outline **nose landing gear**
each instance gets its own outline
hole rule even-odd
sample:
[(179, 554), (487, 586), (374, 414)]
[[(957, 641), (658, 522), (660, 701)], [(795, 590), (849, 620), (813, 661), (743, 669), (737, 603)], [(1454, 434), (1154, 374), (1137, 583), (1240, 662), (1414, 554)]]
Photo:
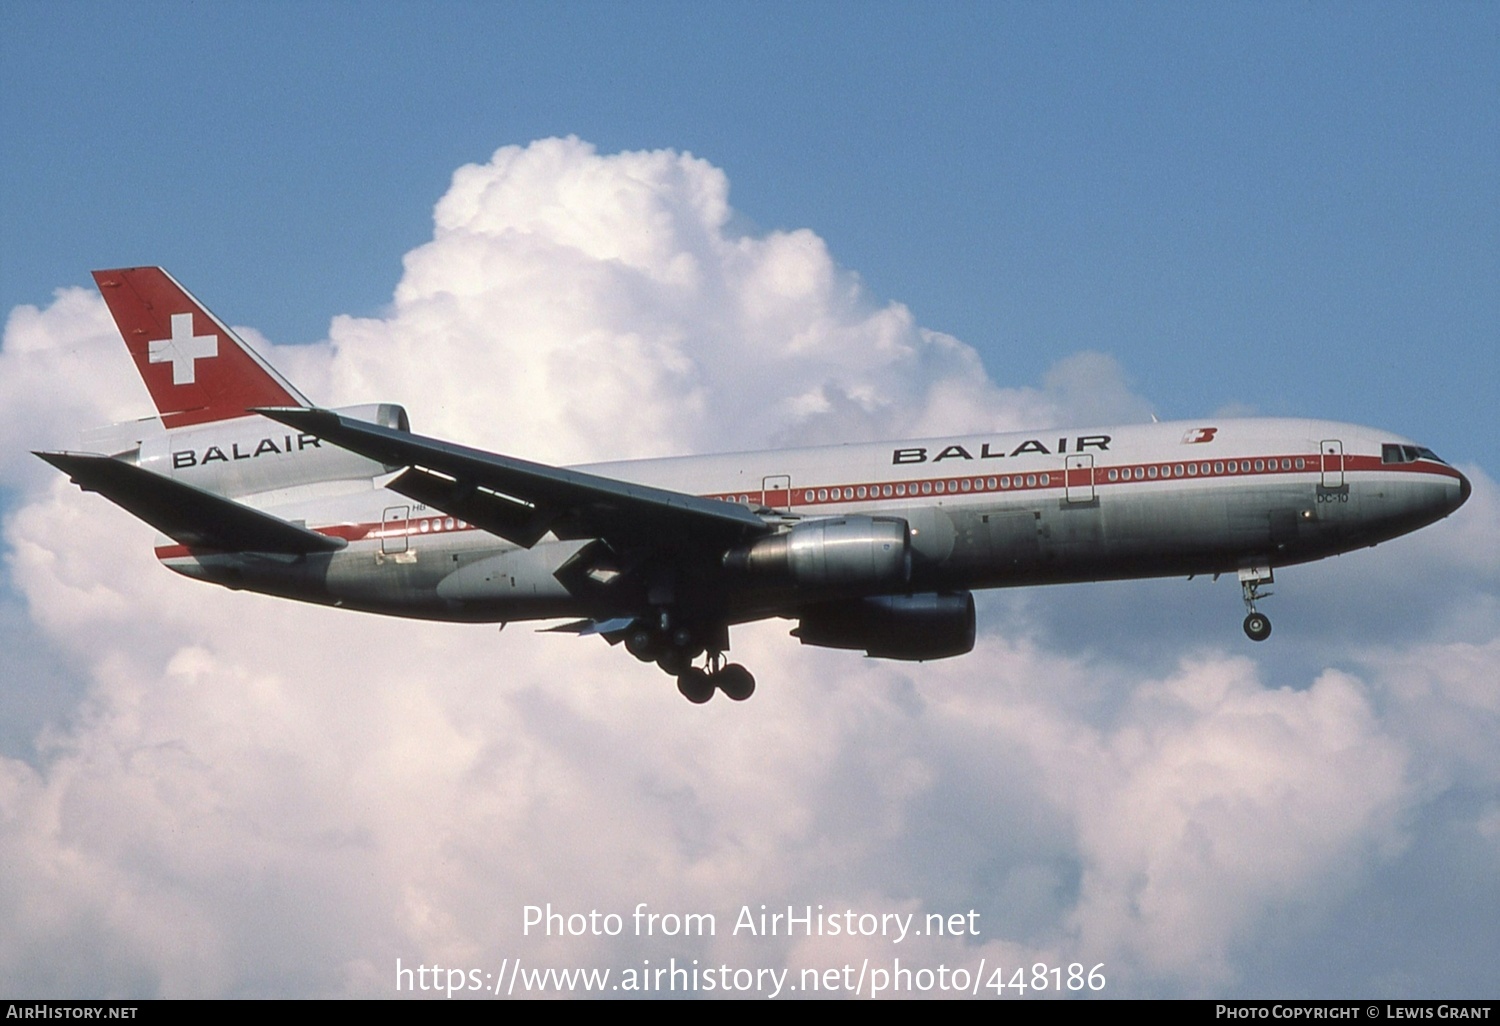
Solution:
[(1258, 611), (1255, 604), (1258, 599), (1268, 597), (1273, 593), (1266, 591), (1261, 591), (1259, 586), (1272, 584), (1275, 579), (1271, 567), (1254, 567), (1239, 570), (1243, 599), (1248, 613), (1242, 625), (1246, 634), (1252, 641), (1265, 641), (1271, 634), (1271, 623), (1268, 617)]

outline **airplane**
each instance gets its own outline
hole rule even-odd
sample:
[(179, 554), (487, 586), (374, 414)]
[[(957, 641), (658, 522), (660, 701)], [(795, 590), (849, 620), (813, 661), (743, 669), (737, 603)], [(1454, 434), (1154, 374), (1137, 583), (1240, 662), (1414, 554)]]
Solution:
[(665, 671), (690, 702), (749, 698), (757, 685), (749, 669), (726, 661), (731, 626), (776, 617), (795, 620), (799, 642), (896, 660), (931, 660), (964, 655), (975, 646), (977, 589), (1132, 578), (1236, 574), (1241, 586), (1247, 637), (1264, 642), (1272, 624), (1257, 607), (1277, 569), (1380, 543), (1445, 518), (1469, 499), (1471, 482), (1427, 448), (1389, 432), (1322, 420), (1222, 418), (1095, 428), (964, 434), (941, 438), (556, 467), (414, 434), (404, 407), (386, 402), (328, 410), (315, 406), (161, 268), (98, 270), (93, 276), (157, 409), (157, 416), (86, 432), (83, 451), (37, 452), (39, 457), (159, 530), (156, 557), (178, 574), (228, 587), (365, 612), (459, 622), (569, 621), (548, 630), (601, 637)]

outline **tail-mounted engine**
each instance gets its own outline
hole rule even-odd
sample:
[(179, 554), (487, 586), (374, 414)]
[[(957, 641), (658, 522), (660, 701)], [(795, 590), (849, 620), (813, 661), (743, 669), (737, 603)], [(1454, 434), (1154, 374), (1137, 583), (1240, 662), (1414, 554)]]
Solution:
[(800, 588), (815, 590), (869, 590), (898, 589), (909, 580), (911, 569), (910, 535), (906, 521), (892, 517), (851, 516), (804, 521), (784, 532), (729, 551), (724, 558), (725, 568), (771, 583), (788, 582)]
[(864, 650), (869, 657), (921, 661), (964, 655), (973, 649), (975, 641), (975, 607), (971, 592), (958, 593), (879, 596), (823, 604), (803, 610), (799, 627), (791, 632), (804, 644), (832, 648)]

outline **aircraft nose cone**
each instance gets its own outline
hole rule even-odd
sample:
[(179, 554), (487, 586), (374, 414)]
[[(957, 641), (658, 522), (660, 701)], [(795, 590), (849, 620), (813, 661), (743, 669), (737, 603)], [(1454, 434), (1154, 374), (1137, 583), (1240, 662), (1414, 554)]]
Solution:
[(1470, 497), (1472, 490), (1472, 485), (1468, 478), (1460, 472), (1459, 474), (1460, 488), (1460, 497), (1455, 509), (1462, 506)]

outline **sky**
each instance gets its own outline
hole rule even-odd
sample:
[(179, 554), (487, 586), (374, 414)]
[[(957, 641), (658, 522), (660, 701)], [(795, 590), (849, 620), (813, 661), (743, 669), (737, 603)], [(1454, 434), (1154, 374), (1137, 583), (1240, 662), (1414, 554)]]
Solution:
[[(1493, 996), (1500, 899), (1500, 497), (1487, 441), (1495, 425), (1500, 279), (1500, 19), (1493, 5), (402, 5), (14, 3), (0, 10), (0, 508), (4, 529), (0, 613), (0, 992), (31, 996), (399, 996), (397, 966), (635, 969), (669, 962), (793, 971), (864, 965), (1103, 967), (1105, 996)], [(734, 652), (762, 682), (752, 702), (690, 707), (661, 674), (591, 640), (382, 619), (232, 593), (180, 579), (153, 564), (150, 529), (65, 481), (26, 450), (75, 446), (80, 429), (151, 412), (87, 271), (131, 264), (162, 264), (317, 402), (402, 401), (419, 430), (531, 459), (570, 462), (946, 432), (1246, 414), (1313, 416), (1387, 427), (1439, 451), (1475, 483), (1457, 515), (1408, 539), (1278, 574), (1271, 640), (1251, 646), (1233, 582), (1161, 580), (983, 595), (979, 643), (967, 658), (910, 666), (798, 646), (782, 621), (735, 629)], [(755, 936), (731, 931), (741, 907), (976, 916), (973, 932), (941, 938)], [(537, 936), (524, 910), (621, 914), (621, 936)], [(630, 913), (714, 913), (714, 937), (637, 936)]]

